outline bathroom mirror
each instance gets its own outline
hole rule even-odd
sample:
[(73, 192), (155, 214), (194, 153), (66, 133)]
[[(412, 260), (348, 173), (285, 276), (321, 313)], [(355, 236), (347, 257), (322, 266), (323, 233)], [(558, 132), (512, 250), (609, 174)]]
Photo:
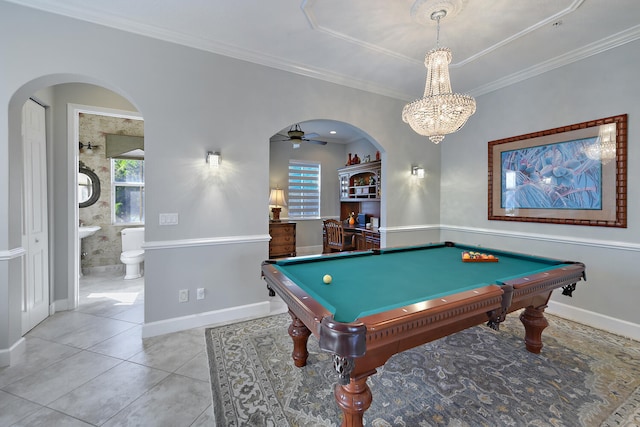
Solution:
[(91, 206), (100, 198), (100, 182), (98, 176), (91, 170), (81, 165), (78, 174), (78, 199), (80, 208)]

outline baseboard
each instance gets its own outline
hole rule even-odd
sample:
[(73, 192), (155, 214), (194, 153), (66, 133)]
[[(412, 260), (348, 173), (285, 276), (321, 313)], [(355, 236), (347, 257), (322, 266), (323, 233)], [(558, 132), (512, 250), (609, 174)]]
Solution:
[(321, 254), (323, 249), (322, 245), (317, 245), (319, 246), (304, 246), (300, 247), (300, 246), (296, 248), (296, 255), (299, 256), (304, 256)]
[(26, 340), (22, 337), (12, 346), (6, 350), (0, 350), (0, 368), (9, 366), (16, 362), (23, 357), (26, 347)]
[(145, 338), (200, 327), (204, 327), (224, 324), (238, 321), (267, 316), (271, 314), (271, 304), (268, 300), (260, 303), (245, 305), (180, 317), (163, 320), (155, 322), (145, 323), (142, 329), (142, 337)]
[(67, 299), (62, 299), (64, 300), (57, 300), (53, 302), (50, 306), (50, 315), (52, 315), (56, 313), (56, 312), (65, 311), (69, 310), (69, 303)]
[(548, 307), (544, 312), (589, 326), (638, 341), (640, 341), (640, 325), (629, 322), (579, 308), (549, 300)]
[(114, 265), (96, 266), (91, 267), (87, 267), (83, 268), (83, 274), (88, 276), (98, 274), (107, 274), (120, 275), (124, 275), (125, 271), (125, 268), (124, 264), (118, 264)]

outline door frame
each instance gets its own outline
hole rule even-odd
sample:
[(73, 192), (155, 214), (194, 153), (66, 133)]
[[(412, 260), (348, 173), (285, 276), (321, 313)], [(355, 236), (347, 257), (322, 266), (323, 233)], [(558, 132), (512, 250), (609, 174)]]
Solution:
[(73, 253), (68, 262), (68, 276), (74, 280), (69, 280), (67, 304), (66, 309), (73, 310), (79, 306), (79, 273), (80, 263), (79, 219), (79, 210), (77, 188), (78, 184), (79, 158), (79, 113), (99, 115), (138, 120), (143, 120), (142, 115), (137, 112), (71, 103), (67, 106), (67, 133), (68, 137), (67, 148), (68, 171), (67, 180), (70, 207), (69, 211), (74, 214), (69, 215), (68, 228), (73, 231), (68, 234), (68, 247), (73, 249)]

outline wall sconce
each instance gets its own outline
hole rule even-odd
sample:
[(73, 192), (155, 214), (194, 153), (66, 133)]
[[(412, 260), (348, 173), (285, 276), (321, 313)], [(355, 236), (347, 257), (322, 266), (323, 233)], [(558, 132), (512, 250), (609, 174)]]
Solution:
[(425, 175), (425, 171), (424, 168), (417, 166), (412, 166), (411, 169), (411, 175), (416, 177), (420, 179), (423, 179)]
[(284, 195), (284, 189), (275, 188), (270, 190), (269, 205), (275, 205), (272, 209), (273, 217), (273, 221), (280, 221), (280, 217), (281, 207), (279, 206), (287, 206), (287, 204)]
[(208, 151), (206, 157), (206, 163), (208, 163), (210, 168), (219, 168), (221, 161), (221, 157), (220, 153)]
[(79, 142), (79, 149), (81, 150), (85, 148), (88, 150), (91, 150), (100, 146), (96, 145), (92, 145), (92, 144), (90, 141), (86, 144), (81, 143), (83, 142)]

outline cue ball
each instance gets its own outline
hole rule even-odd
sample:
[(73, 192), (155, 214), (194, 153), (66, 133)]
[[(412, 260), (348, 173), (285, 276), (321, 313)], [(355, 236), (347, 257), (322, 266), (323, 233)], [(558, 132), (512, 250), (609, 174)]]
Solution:
[(332, 280), (332, 277), (329, 275), (327, 274), (323, 276), (323, 282), (326, 284), (330, 284)]

